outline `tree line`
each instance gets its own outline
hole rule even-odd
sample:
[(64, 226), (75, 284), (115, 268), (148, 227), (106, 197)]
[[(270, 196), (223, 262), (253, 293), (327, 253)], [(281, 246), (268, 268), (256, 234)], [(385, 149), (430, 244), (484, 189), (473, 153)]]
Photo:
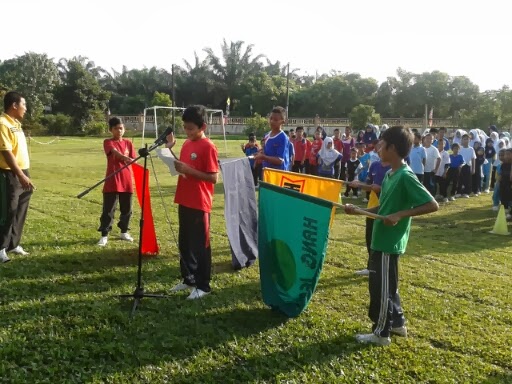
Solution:
[(174, 87), (175, 105), (180, 106), (197, 103), (213, 108), (226, 110), (228, 97), (231, 116), (243, 116), (266, 115), (275, 104), (285, 106), (288, 95), (290, 117), (347, 117), (356, 116), (363, 122), (367, 114), (368, 120), (377, 121), (381, 117), (419, 118), (424, 116), (424, 104), (434, 108), (434, 118), (452, 118), (459, 126), (483, 128), (491, 124), (509, 127), (512, 123), (512, 91), (505, 86), (498, 90), (481, 92), (478, 86), (465, 76), (453, 76), (439, 71), (414, 73), (398, 68), (395, 74), (379, 84), (375, 79), (363, 77), (359, 74), (336, 71), (313, 76), (302, 74), (279, 61), (272, 62), (264, 54), (254, 54), (252, 45), (240, 41), (230, 42), (223, 40), (219, 56), (212, 47), (203, 49), (204, 60), (196, 53), (193, 63), (186, 61), (166, 69), (154, 67), (138, 69), (123, 67), (120, 71), (102, 68), (87, 58), (80, 56), (56, 61), (45, 54), (31, 52), (0, 62), (0, 93), (14, 88), (25, 95), (29, 108), (28, 123), (34, 125), (43, 124), (51, 134), (69, 134), (79, 132), (98, 133), (104, 129), (105, 114), (108, 109), (112, 114), (125, 115), (141, 114), (144, 108), (157, 104), (170, 105)]

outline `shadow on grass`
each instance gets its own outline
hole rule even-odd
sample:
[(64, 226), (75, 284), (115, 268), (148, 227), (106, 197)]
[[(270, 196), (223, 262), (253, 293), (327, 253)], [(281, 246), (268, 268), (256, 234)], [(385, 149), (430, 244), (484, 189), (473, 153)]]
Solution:
[(8, 332), (3, 334), (6, 347), (0, 350), (0, 360), (9, 365), (9, 369), (4, 372), (3, 379), (17, 383), (16, 373), (22, 372), (25, 382), (35, 382), (58, 372), (58, 377), (64, 381), (80, 376), (82, 381), (99, 376), (105, 378), (112, 374), (134, 372), (144, 365), (157, 365), (163, 361), (187, 360), (202, 350), (215, 349), (225, 342), (250, 336), (284, 324), (287, 320), (284, 316), (263, 308), (253, 293), (259, 289), (256, 283), (250, 283), (220, 290), (201, 301), (191, 302), (183, 299), (186, 295), (176, 294), (167, 299), (144, 299), (134, 318), (129, 318), (132, 300), (122, 301), (120, 305), (115, 304), (118, 300), (114, 297), (94, 295), (78, 299), (67, 296), (55, 298), (50, 302), (34, 302), (13, 310), (5, 311), (2, 315), (4, 328), (16, 326), (16, 332)]
[(512, 383), (512, 371), (506, 371), (508, 372), (491, 374), (486, 380), (481, 383), (483, 384), (499, 384)]

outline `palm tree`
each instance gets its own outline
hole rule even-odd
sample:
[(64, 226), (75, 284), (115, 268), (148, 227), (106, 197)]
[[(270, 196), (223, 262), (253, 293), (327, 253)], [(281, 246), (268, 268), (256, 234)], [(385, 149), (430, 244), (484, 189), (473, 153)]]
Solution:
[(228, 96), (232, 96), (237, 87), (248, 77), (256, 73), (262, 69), (262, 65), (260, 61), (265, 55), (258, 55), (253, 58), (252, 53), (253, 45), (247, 45), (244, 50), (244, 41), (231, 42), (228, 44), (224, 38), (221, 48), (222, 52), (222, 57), (218, 57), (211, 48), (205, 48), (208, 62), (212, 70), (215, 81), (218, 88), (221, 99), (215, 102), (221, 102), (226, 100)]

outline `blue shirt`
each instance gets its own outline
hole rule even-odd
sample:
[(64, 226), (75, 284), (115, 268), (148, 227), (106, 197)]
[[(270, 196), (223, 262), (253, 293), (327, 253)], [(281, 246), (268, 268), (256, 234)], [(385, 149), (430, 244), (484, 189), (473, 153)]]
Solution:
[(334, 176), (334, 166), (342, 159), (342, 155), (340, 154), (335, 161), (328, 166), (322, 163), (318, 154), (317, 156), (319, 159), (318, 171), (318, 175), (331, 177)]
[(391, 166), (383, 166), (380, 160), (379, 161), (373, 162), (370, 167), (368, 173), (367, 179), (367, 183), (370, 184), (382, 185), (382, 182), (386, 174), (391, 168)]
[[(247, 146), (246, 146), (244, 151), (246, 155), (246, 156), (250, 156), (254, 155), (258, 152), (259, 148), (256, 146), (251, 147)], [(249, 159), (251, 168), (254, 168), (254, 164), (255, 160), (253, 159)]]
[(369, 167), (368, 162), (369, 164), (370, 157), (369, 153), (367, 153), (358, 158), (360, 162), (361, 170), (358, 175), (358, 180), (364, 182), (366, 181), (367, 176)]
[(289, 155), (289, 151), (290, 142), (288, 136), (282, 131), (272, 138), (269, 133), (266, 137), (264, 150), (264, 154), (268, 156), (275, 157), (283, 160), (283, 163), (279, 165), (275, 165), (270, 163), (266, 161), (263, 161), (263, 167), (284, 170), (288, 170), (290, 160)]
[[(448, 139), (444, 137), (443, 138), (444, 144), (445, 142), (444, 149), (445, 151), (449, 151), (450, 149), (450, 144)], [(436, 148), (438, 148), (438, 141), (437, 139), (433, 141), (432, 145)]]
[[(289, 144), (288, 149), (289, 147), (289, 162), (291, 163), (292, 158), (295, 156), (295, 151), (293, 143), (290, 140)], [(293, 164), (289, 164), (291, 169), (291, 165)]]
[(457, 168), (461, 165), (464, 164), (464, 160), (461, 154), (453, 155), (452, 153), (450, 156), (450, 162), (451, 160), (450, 167), (451, 168)]
[(410, 167), (415, 174), (424, 174), (424, 169), (423, 160), (426, 160), (426, 151), (424, 147), (420, 146), (417, 147), (413, 146), (409, 155), (410, 161)]

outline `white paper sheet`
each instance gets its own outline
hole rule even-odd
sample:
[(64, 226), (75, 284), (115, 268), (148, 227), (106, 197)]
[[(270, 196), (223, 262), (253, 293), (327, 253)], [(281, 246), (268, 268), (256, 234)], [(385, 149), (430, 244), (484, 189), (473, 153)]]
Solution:
[(174, 176), (180, 175), (180, 173), (176, 170), (175, 165), (175, 159), (168, 147), (162, 149), (158, 148), (156, 151), (158, 156), (168, 167), (171, 175)]

